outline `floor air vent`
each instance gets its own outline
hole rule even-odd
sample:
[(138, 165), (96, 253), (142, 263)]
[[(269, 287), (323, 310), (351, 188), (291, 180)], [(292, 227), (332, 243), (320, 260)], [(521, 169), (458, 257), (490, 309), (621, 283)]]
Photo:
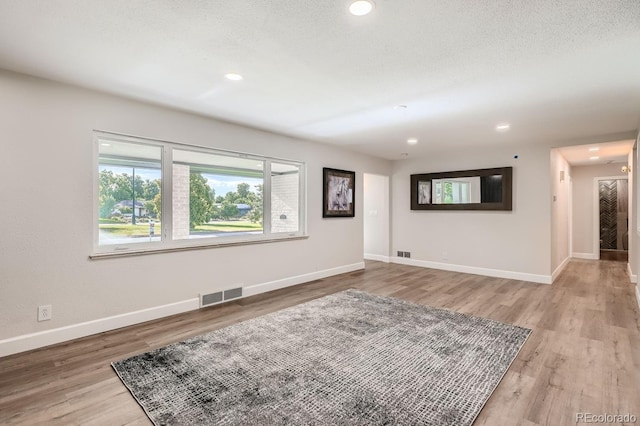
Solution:
[(229, 300), (237, 298), (242, 297), (242, 287), (238, 287), (240, 288), (229, 289), (224, 291), (224, 301)]
[(221, 303), (230, 300), (234, 299), (241, 298), (243, 294), (243, 287), (235, 288), (207, 294), (200, 294), (200, 308)]
[(223, 300), (223, 292), (221, 291), (219, 292), (207, 294), (201, 294), (200, 303), (200, 307), (203, 307), (211, 305), (222, 302)]

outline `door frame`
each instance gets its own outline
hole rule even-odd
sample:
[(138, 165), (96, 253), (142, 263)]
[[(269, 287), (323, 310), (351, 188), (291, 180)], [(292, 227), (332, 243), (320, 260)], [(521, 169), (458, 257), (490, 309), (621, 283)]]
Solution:
[[(614, 176), (594, 177), (594, 188), (593, 192), (594, 196), (593, 211), (593, 241), (594, 259), (599, 260), (600, 258), (600, 219), (599, 196), (599, 181), (604, 180), (629, 180), (629, 175), (622, 175), (620, 176)], [(631, 214), (628, 212), (629, 216)]]
[[(364, 172), (363, 177), (363, 240), (369, 230), (367, 225), (371, 223), (372, 217), (377, 217), (381, 216), (383, 219), (382, 223), (379, 223), (376, 229), (380, 234), (380, 238), (384, 247), (379, 247), (376, 253), (366, 253), (366, 247), (363, 254), (363, 259), (380, 261), (388, 263), (391, 261), (390, 253), (391, 241), (391, 232), (390, 187), (390, 176), (381, 174)], [(375, 209), (368, 211), (366, 208), (368, 204), (367, 200), (372, 190), (382, 195), (380, 203)], [(376, 179), (377, 183), (375, 188), (369, 187), (371, 180), (366, 179), (369, 176)]]

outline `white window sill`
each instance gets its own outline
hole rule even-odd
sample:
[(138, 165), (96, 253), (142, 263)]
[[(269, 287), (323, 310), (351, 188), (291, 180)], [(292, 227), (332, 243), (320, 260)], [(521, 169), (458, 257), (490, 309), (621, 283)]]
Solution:
[(94, 253), (89, 256), (89, 259), (95, 260), (107, 258), (126, 257), (148, 255), (159, 253), (166, 253), (184, 251), (209, 249), (226, 247), (252, 245), (288, 241), (308, 239), (309, 235), (297, 235), (293, 236), (274, 237), (263, 239), (229, 241), (213, 243), (188, 245), (172, 247), (135, 249), (135, 247), (131, 247), (131, 249), (108, 252), (104, 252)]

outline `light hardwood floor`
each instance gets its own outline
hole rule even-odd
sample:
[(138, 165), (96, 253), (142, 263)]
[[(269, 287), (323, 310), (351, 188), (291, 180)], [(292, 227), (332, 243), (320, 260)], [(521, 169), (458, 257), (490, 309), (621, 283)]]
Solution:
[(241, 321), (345, 289), (354, 288), (532, 328), (532, 334), (476, 421), (474, 425), (568, 425), (576, 423), (576, 413), (585, 412), (596, 414), (635, 414), (640, 424), (640, 339), (638, 306), (623, 262), (572, 260), (553, 286), (368, 261), (365, 270), (337, 276), (207, 309), (191, 312), (0, 359), (0, 424), (150, 425), (144, 413), (111, 369), (110, 362)]

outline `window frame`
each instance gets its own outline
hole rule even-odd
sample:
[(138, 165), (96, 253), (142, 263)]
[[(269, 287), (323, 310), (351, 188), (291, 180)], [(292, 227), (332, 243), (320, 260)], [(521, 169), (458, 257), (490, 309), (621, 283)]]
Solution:
[[(174, 251), (210, 248), (228, 246), (258, 244), (287, 240), (308, 238), (307, 231), (306, 186), (306, 162), (208, 147), (127, 135), (98, 130), (93, 130), (93, 203), (92, 207), (93, 223), (93, 248), (90, 258), (135, 255)], [(254, 160), (263, 163), (263, 213), (262, 217), (263, 233), (258, 235), (254, 234), (180, 239), (173, 239), (173, 149)], [(161, 148), (161, 192), (162, 196), (161, 229), (159, 241), (101, 245), (99, 239), (99, 187), (100, 143), (109, 140), (116, 142), (153, 146)], [(298, 185), (298, 230), (294, 232), (271, 232), (271, 194), (272, 162), (295, 166), (299, 168)]]

